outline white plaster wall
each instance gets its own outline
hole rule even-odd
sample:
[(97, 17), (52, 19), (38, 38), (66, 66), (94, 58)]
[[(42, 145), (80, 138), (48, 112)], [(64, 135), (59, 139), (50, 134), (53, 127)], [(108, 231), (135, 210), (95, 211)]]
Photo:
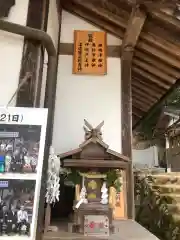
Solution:
[[(73, 75), (72, 70), (73, 56), (68, 56), (60, 55), (59, 58), (58, 77), (57, 81), (56, 102), (54, 124), (53, 145), (57, 153), (60, 153), (71, 150), (78, 147), (78, 146), (84, 139), (83, 124), (84, 124), (83, 120), (86, 119), (95, 127), (104, 119), (105, 123), (103, 129), (104, 141), (109, 145), (111, 149), (121, 152), (121, 80), (120, 82), (121, 71), (120, 58), (108, 58), (107, 63), (108, 74), (104, 76), (99, 76)], [(63, 10), (62, 16), (61, 37), (61, 42), (67, 43), (73, 43), (73, 36), (74, 30), (92, 30), (97, 31), (98, 29), (81, 19)], [(108, 34), (108, 45), (120, 45), (120, 40)]]
[[(0, 67), (1, 65), (0, 72), (1, 77), (0, 80), (0, 87), (1, 91), (0, 98), (0, 106), (2, 106), (6, 105), (12, 96), (18, 86), (20, 69), (22, 56), (23, 46), (23, 37), (13, 34), (2, 31), (0, 31)], [(4, 18), (4, 20), (12, 22), (23, 25), (26, 25), (26, 23), (28, 7), (29, 0), (16, 0), (16, 2), (15, 6), (11, 8), (11, 11), (8, 18)], [(16, 97), (11, 104), (12, 105), (10, 106), (15, 105), (16, 99)]]
[(152, 147), (142, 150), (137, 150), (133, 149), (132, 152), (132, 157), (133, 165), (136, 165), (140, 167), (148, 166), (149, 167), (158, 166), (158, 153), (157, 148), (156, 146), (152, 146)]

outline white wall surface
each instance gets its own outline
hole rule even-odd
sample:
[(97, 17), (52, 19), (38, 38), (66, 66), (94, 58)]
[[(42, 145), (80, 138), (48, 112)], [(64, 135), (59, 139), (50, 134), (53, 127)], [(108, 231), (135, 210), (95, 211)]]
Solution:
[[(58, 75), (56, 97), (55, 120), (54, 124), (53, 145), (57, 153), (60, 153), (71, 150), (78, 147), (78, 145), (84, 140), (83, 123), (84, 119), (88, 120), (95, 128), (103, 119), (105, 122), (103, 129), (104, 141), (109, 145), (111, 149), (121, 152), (121, 83), (120, 79), (121, 73), (120, 58), (108, 58), (107, 63), (108, 75), (102, 76), (72, 75), (72, 70), (73, 56), (68, 56), (60, 55), (59, 60)], [(81, 19), (63, 10), (62, 18), (61, 35), (61, 42), (68, 43), (73, 43), (73, 38), (74, 30), (91, 30), (95, 31), (100, 30)], [(108, 34), (108, 45), (120, 45), (120, 40)]]
[[(23, 46), (23, 37), (13, 34), (2, 31), (0, 31), (0, 72), (1, 76), (0, 81), (0, 87), (1, 91), (0, 98), (0, 106), (3, 106), (7, 104), (10, 99), (17, 88), (19, 80), (19, 76), (22, 56)], [(4, 20), (16, 23), (23, 25), (26, 25), (26, 23), (28, 7), (29, 0), (16, 0), (16, 4), (12, 7), (8, 18), (4, 18)], [(17, 98), (15, 98), (11, 105), (15, 105), (16, 99)]]

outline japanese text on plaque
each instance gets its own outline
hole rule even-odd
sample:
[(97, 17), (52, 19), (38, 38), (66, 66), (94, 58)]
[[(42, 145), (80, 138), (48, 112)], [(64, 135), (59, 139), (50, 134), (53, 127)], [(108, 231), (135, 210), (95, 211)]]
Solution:
[(76, 74), (89, 74), (102, 75), (107, 73), (107, 69), (106, 48), (106, 36), (105, 32), (99, 32), (79, 31), (75, 31), (75, 38), (74, 57), (74, 61), (73, 72)]

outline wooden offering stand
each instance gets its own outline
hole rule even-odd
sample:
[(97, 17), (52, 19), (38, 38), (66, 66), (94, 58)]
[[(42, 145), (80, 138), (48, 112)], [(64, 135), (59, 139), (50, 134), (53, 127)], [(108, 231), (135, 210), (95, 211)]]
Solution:
[(105, 122), (100, 123), (95, 129), (84, 119), (85, 123), (84, 129), (85, 131), (85, 141), (79, 145), (79, 148), (69, 152), (60, 155), (63, 167), (73, 169), (78, 171), (81, 177), (81, 183), (78, 185), (76, 185), (76, 198), (74, 202), (74, 222), (73, 220), (71, 231), (82, 233), (88, 236), (107, 236), (113, 232), (112, 212), (113, 210), (111, 204), (111, 196), (109, 196), (109, 189), (106, 182), (106, 173), (111, 169), (126, 169), (129, 163), (129, 159), (126, 157), (116, 152), (109, 149), (107, 144), (102, 141), (102, 137), (101, 128)]

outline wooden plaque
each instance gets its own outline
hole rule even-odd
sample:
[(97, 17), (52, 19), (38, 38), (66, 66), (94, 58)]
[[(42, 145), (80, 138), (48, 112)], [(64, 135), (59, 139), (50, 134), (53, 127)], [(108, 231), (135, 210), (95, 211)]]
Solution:
[(103, 75), (107, 74), (107, 58), (106, 51), (107, 47), (106, 40), (106, 33), (104, 32), (92, 31), (80, 31), (76, 30), (78, 31), (74, 31), (74, 52), (73, 69), (73, 73), (76, 74), (80, 74), (99, 75)]
[(108, 216), (100, 215), (85, 215), (84, 218), (84, 234), (85, 236), (98, 237), (108, 237), (109, 235), (109, 220)]

